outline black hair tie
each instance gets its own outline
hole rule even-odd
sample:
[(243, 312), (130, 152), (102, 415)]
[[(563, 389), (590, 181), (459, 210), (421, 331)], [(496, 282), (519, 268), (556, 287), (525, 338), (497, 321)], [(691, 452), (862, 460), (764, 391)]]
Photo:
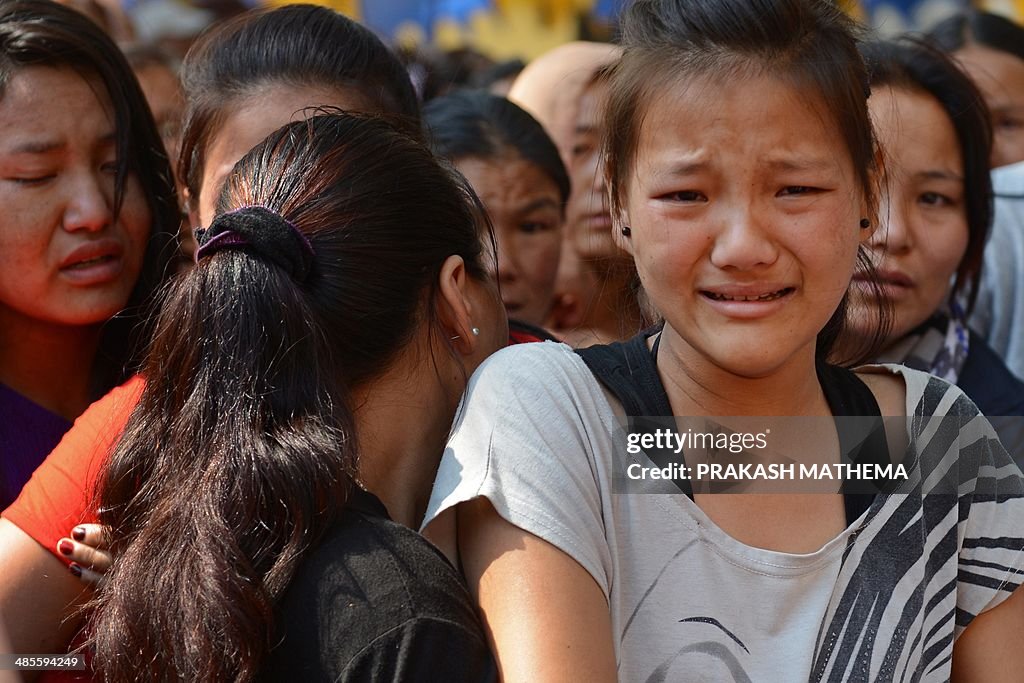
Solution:
[(241, 249), (257, 255), (275, 264), (284, 270), (298, 283), (305, 282), (313, 267), (315, 253), (309, 240), (298, 228), (279, 214), (261, 206), (247, 206), (217, 216), (208, 229), (196, 230), (195, 234), (197, 242), (196, 261), (224, 249)]

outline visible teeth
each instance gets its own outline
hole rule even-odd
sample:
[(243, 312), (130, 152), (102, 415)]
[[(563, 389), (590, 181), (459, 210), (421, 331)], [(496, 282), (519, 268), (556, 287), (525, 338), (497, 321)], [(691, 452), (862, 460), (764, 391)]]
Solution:
[(789, 290), (789, 288), (757, 296), (730, 296), (713, 292), (708, 292), (711, 298), (721, 301), (770, 301), (784, 296)]

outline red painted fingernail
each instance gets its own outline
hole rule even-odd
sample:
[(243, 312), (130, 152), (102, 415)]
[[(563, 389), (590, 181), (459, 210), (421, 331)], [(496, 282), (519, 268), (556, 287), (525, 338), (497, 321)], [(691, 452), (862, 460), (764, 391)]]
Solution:
[(75, 563), (71, 563), (69, 566), (69, 571), (77, 578), (81, 578), (82, 572), (82, 567)]
[(64, 555), (71, 555), (74, 550), (74, 545), (70, 540), (64, 539), (59, 542), (58, 547), (59, 552)]
[(84, 541), (86, 534), (85, 528), (79, 527), (75, 527), (72, 531), (72, 537), (77, 541)]

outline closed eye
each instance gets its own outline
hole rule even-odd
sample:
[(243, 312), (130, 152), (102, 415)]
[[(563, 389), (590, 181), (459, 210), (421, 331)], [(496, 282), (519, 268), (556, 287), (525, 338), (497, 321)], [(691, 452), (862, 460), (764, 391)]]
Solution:
[(5, 179), (18, 185), (29, 186), (41, 185), (50, 180), (54, 179), (57, 176), (54, 174), (49, 174), (45, 175), (24, 177), (10, 177)]

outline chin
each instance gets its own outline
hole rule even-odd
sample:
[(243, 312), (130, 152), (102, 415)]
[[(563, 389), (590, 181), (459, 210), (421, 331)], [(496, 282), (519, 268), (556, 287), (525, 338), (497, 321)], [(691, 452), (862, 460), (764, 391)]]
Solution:
[(87, 326), (105, 323), (124, 310), (127, 305), (127, 297), (114, 300), (82, 302), (65, 306), (59, 315), (59, 323), (71, 326)]

